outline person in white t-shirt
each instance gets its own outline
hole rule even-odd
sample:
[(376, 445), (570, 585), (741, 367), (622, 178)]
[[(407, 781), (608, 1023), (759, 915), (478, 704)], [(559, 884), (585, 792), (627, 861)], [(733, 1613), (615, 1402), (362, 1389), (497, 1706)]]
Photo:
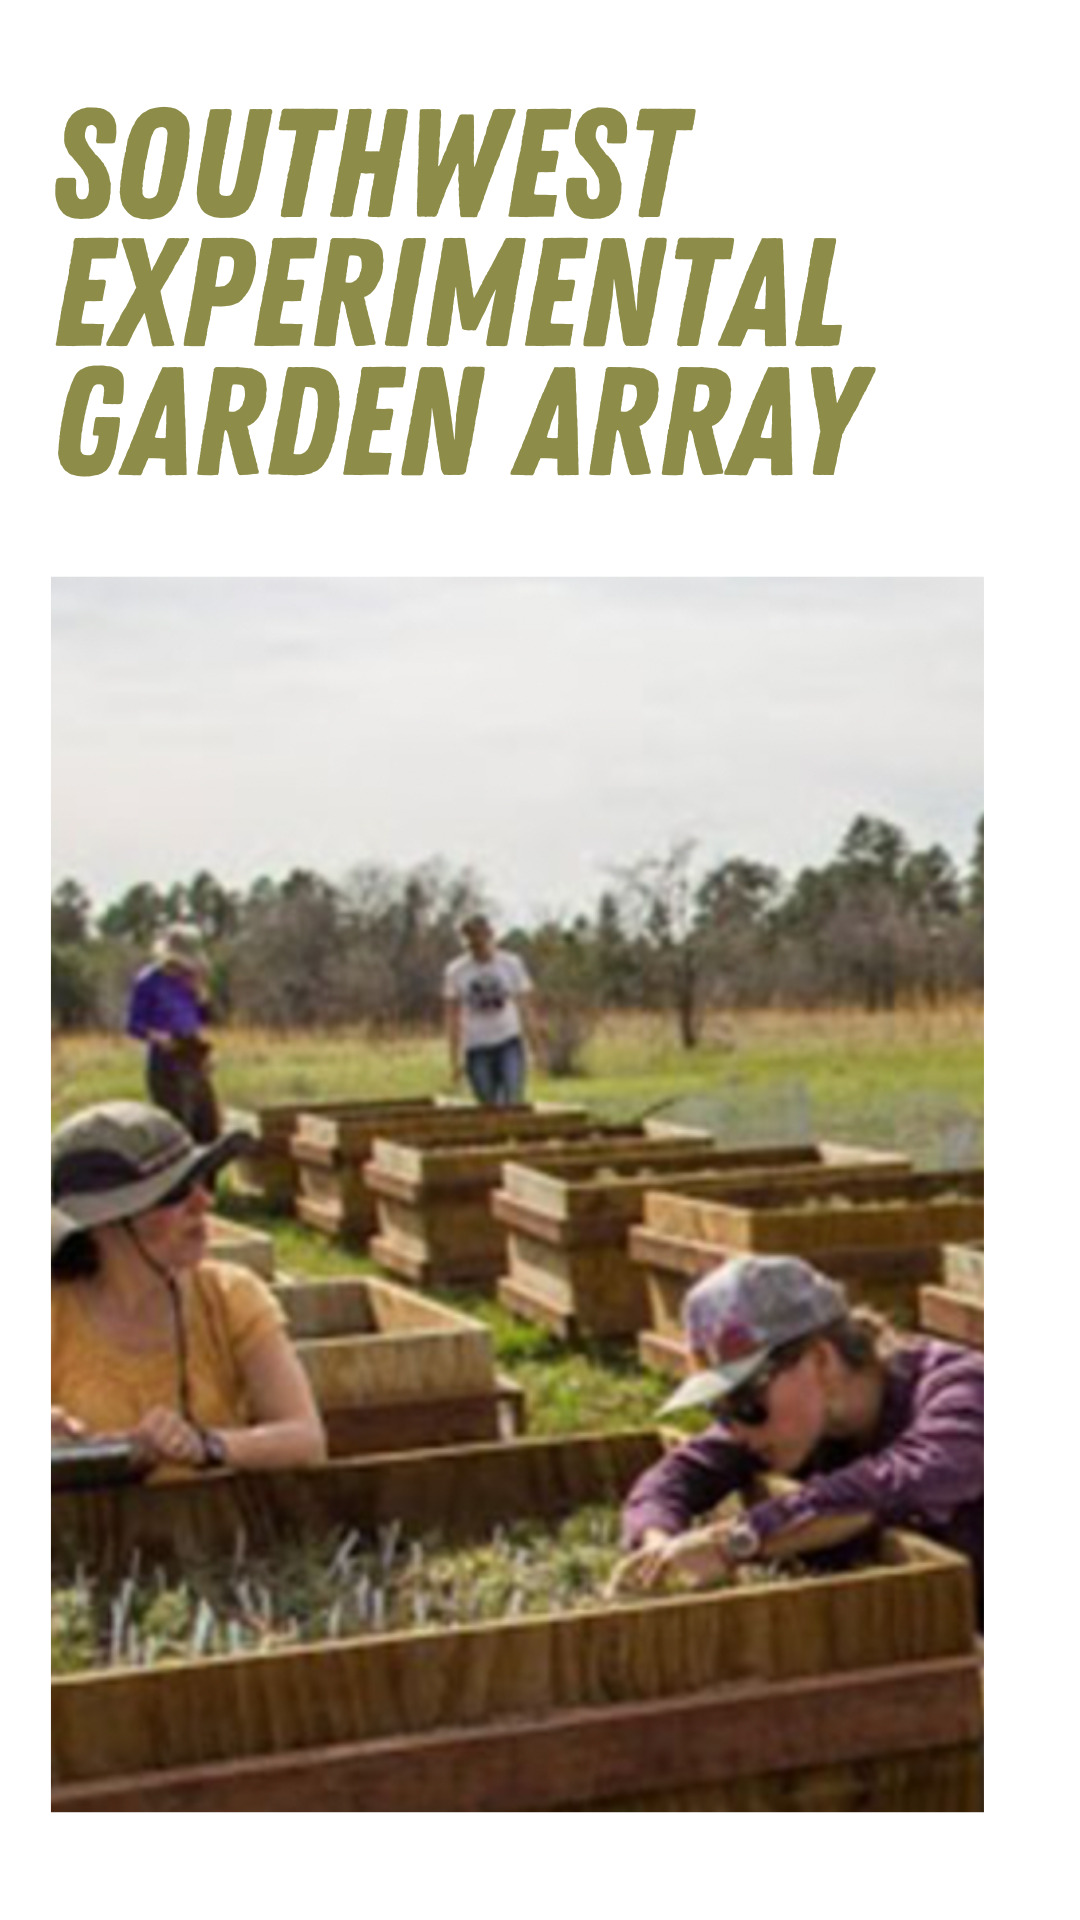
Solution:
[(472, 915), (460, 928), (467, 951), (447, 966), (444, 976), (444, 997), (452, 1073), (455, 1081), (463, 1072), (477, 1100), (483, 1105), (514, 1105), (523, 1100), (527, 1066), (526, 1043), (535, 1050), (537, 1036), (531, 1001), (534, 986), (520, 957), (497, 946), (491, 925), (483, 915)]

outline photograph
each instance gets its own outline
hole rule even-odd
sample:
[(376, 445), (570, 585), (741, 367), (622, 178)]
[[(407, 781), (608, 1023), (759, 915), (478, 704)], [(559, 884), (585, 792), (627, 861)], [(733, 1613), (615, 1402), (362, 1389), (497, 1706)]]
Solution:
[(66, 575), (52, 578), (52, 1803), (55, 1811), (976, 1812), (983, 1808), (983, 579), (966, 575)]

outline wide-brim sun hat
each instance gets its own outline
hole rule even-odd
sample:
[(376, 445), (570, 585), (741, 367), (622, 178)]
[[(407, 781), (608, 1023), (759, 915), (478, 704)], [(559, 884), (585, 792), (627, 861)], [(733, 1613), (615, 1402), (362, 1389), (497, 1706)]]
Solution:
[(715, 1406), (766, 1369), (771, 1358), (780, 1348), (827, 1331), (846, 1317), (849, 1303), (844, 1287), (795, 1256), (737, 1256), (706, 1274), (692, 1287), (683, 1304), (683, 1322), (691, 1352), (708, 1357), (709, 1365), (691, 1374), (659, 1409), (661, 1415)]
[(164, 1111), (138, 1102), (103, 1102), (76, 1114), (59, 1126), (52, 1137), (51, 1249), (53, 1256), (73, 1234), (130, 1219), (161, 1204), (172, 1191), (192, 1176), (208, 1180), (227, 1163), (256, 1144), (252, 1135), (240, 1130), (231, 1131), (208, 1146), (198, 1146), (178, 1120)]
[(193, 968), (203, 966), (206, 958), (205, 946), (198, 928), (178, 921), (165, 928), (153, 941), (153, 959), (160, 965), (170, 964)]

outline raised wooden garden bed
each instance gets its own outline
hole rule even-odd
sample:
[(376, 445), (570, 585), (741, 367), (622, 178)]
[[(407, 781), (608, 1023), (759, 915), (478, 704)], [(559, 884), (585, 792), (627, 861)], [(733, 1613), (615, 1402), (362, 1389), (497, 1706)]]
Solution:
[(965, 1245), (948, 1245), (943, 1250), (941, 1284), (926, 1285), (920, 1289), (920, 1324), (924, 1330), (941, 1338), (982, 1350), (984, 1343), (983, 1250), (981, 1242)]
[(909, 1164), (900, 1157), (830, 1142), (729, 1149), (710, 1143), (660, 1140), (589, 1159), (563, 1155), (505, 1168), (502, 1187), (492, 1198), (492, 1213), (507, 1233), (507, 1267), (499, 1285), (499, 1300), (515, 1313), (546, 1326), (564, 1339), (583, 1334), (632, 1336), (650, 1321), (642, 1270), (629, 1258), (628, 1233), (641, 1220), (647, 1194), (659, 1185), (678, 1191), (724, 1192), (753, 1178), (758, 1185), (799, 1181), (820, 1188), (846, 1176), (855, 1179), (888, 1167), (901, 1170)]
[(884, 1310), (902, 1324), (915, 1325), (920, 1285), (938, 1278), (944, 1242), (982, 1233), (982, 1171), (973, 1169), (935, 1174), (883, 1172), (836, 1184), (828, 1194), (762, 1187), (725, 1198), (656, 1191), (645, 1200), (644, 1223), (630, 1232), (630, 1251), (645, 1277), (652, 1324), (638, 1343), (643, 1362), (679, 1374), (688, 1362), (682, 1338), (681, 1311), (686, 1292), (695, 1279), (734, 1254), (749, 1252), (798, 1254), (847, 1284), (852, 1299)]
[(275, 1251), (272, 1236), (268, 1233), (252, 1229), (219, 1215), (209, 1215), (207, 1221), (209, 1240), (207, 1258), (245, 1267), (266, 1281), (273, 1282), (275, 1277)]
[[(297, 1216), (315, 1230), (355, 1246), (365, 1246), (379, 1224), (376, 1197), (365, 1178), (377, 1138), (404, 1142), (455, 1145), (481, 1144), (505, 1137), (561, 1137), (584, 1131), (590, 1122), (583, 1108), (547, 1106), (500, 1108), (445, 1105), (421, 1114), (389, 1111), (331, 1117), (305, 1113), (299, 1117), (291, 1146), (301, 1188), (297, 1200)], [(392, 1269), (406, 1278), (413, 1277), (398, 1265)]]
[(480, 1144), (437, 1144), (384, 1139), (376, 1142), (364, 1176), (378, 1206), (379, 1232), (371, 1247), (375, 1256), (392, 1271), (418, 1285), (462, 1283), (489, 1288), (506, 1268), (506, 1229), (495, 1217), (490, 1206), (507, 1161), (542, 1166), (553, 1156), (586, 1172), (592, 1165), (617, 1163), (621, 1154), (654, 1156), (658, 1164), (677, 1163), (680, 1155), (709, 1150), (708, 1135), (684, 1133), (653, 1142), (647, 1127), (615, 1129), (592, 1126), (586, 1133), (575, 1116), (572, 1129), (564, 1134), (560, 1126), (531, 1140), (518, 1136)]
[[(958, 1556), (907, 1534), (882, 1535), (873, 1566), (780, 1583), (508, 1619), (58, 1677), (53, 1684), (54, 1809), (92, 1811), (569, 1810), (658, 1803), (698, 1806), (745, 1802), (761, 1810), (814, 1804), (904, 1810), (977, 1809), (981, 1704), (969, 1568)], [(64, 1563), (122, 1572), (138, 1548), (143, 1570), (160, 1557), (189, 1564), (200, 1555), (229, 1556), (300, 1536), (398, 1523), (410, 1538), (436, 1528), (446, 1541), (479, 1541), (496, 1524), (529, 1518), (555, 1521), (584, 1504), (617, 1502), (663, 1446), (657, 1433), (525, 1442), (337, 1464), (306, 1474), (216, 1477), (189, 1484), (56, 1496), (53, 1535)]]
[(228, 1117), (230, 1127), (239, 1127), (253, 1135), (257, 1143), (252, 1152), (239, 1158), (233, 1165), (231, 1176), (237, 1191), (274, 1211), (290, 1213), (294, 1210), (298, 1187), (298, 1168), (292, 1154), (292, 1137), (301, 1113), (316, 1114), (330, 1120), (350, 1114), (361, 1114), (376, 1106), (381, 1112), (391, 1106), (395, 1114), (417, 1116), (435, 1110), (437, 1103), (429, 1097), (387, 1102), (349, 1100), (326, 1102), (307, 1100), (270, 1104), (250, 1112), (233, 1112)]
[(336, 1457), (493, 1440), (523, 1431), (525, 1418), (523, 1389), (496, 1373), (490, 1332), (475, 1319), (376, 1277), (360, 1276), (314, 1281), (283, 1281), (276, 1289), (326, 1424), (331, 1453)]

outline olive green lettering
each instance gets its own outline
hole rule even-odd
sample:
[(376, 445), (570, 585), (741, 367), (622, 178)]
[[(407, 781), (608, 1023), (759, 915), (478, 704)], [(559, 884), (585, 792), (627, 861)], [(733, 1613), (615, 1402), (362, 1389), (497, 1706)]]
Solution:
[(408, 117), (405, 109), (390, 109), (385, 114), (382, 144), (377, 148), (369, 148), (367, 143), (371, 117), (369, 109), (349, 109), (331, 211), (333, 217), (352, 217), (361, 174), (366, 173), (372, 175), (368, 211), (369, 217), (386, 217), (391, 213)]
[[(650, 470), (641, 428), (654, 412), (659, 395), (659, 380), (646, 368), (608, 368), (605, 372), (589, 471), (591, 475), (610, 475), (616, 440), (620, 440), (630, 474), (647, 474)], [(635, 397), (628, 407), (623, 407), (623, 399), (632, 387)]]
[[(190, 142), (190, 128), (186, 117), (175, 108), (149, 109), (136, 118), (127, 141), (121, 172), (119, 194), (124, 209), (135, 218), (147, 219), (162, 218), (174, 209), (181, 190)], [(165, 132), (165, 149), (158, 186), (153, 196), (145, 193), (145, 175), (151, 139), (160, 131)]]
[(619, 207), (621, 196), (621, 180), (618, 167), (599, 142), (597, 135), (602, 130), (610, 141), (621, 144), (627, 140), (627, 123), (624, 117), (613, 109), (598, 108), (585, 113), (580, 117), (575, 130), (575, 147), (595, 175), (597, 192), (590, 197), (586, 178), (578, 176), (568, 179), (566, 189), (567, 206), (578, 217), (584, 219), (606, 218)]
[(550, 110), (530, 109), (525, 112), (523, 134), (510, 202), (509, 213), (512, 218), (536, 218), (549, 216), (555, 211), (556, 195), (537, 193), (536, 186), (539, 174), (555, 171), (558, 154), (543, 145), (545, 132), (568, 129), (571, 121), (570, 110)]
[(76, 238), (73, 243), (66, 285), (61, 309), (56, 345), (61, 346), (101, 344), (104, 332), (104, 325), (82, 319), (86, 304), (96, 304), (102, 299), (106, 284), (104, 279), (90, 279), (90, 269), (95, 259), (115, 258), (119, 242), (115, 239)]
[(87, 452), (82, 450), (82, 433), (92, 394), (99, 386), (102, 390), (102, 403), (108, 406), (119, 406), (123, 400), (124, 382), (122, 373), (112, 366), (89, 366), (80, 369), (73, 380), (66, 398), (61, 423), (58, 446), (58, 457), (63, 470), (76, 477), (89, 477), (105, 472), (111, 464), (118, 440), (119, 422), (115, 417), (99, 416), (92, 423), (93, 445)]
[(836, 392), (833, 369), (828, 366), (811, 369), (814, 396), (819, 426), (819, 436), (813, 467), (814, 474), (834, 474), (842, 437), (875, 372), (874, 367), (858, 367), (853, 370), (839, 396)]
[(568, 345), (572, 338), (572, 323), (555, 323), (552, 319), (553, 305), (572, 298), (575, 282), (560, 278), (559, 270), (565, 259), (585, 257), (588, 244), (585, 239), (565, 240), (545, 239), (542, 245), (526, 336), (526, 346)]
[(681, 346), (695, 346), (699, 345), (714, 265), (717, 261), (731, 259), (734, 244), (731, 238), (679, 238), (675, 252), (677, 259), (687, 259), (691, 262), (677, 342)]
[[(766, 346), (784, 345), (786, 340), (786, 316), (783, 253), (783, 240), (773, 237), (760, 242), (745, 276), (720, 339), (722, 346), (741, 346), (749, 330), (762, 331)], [(758, 294), (764, 291), (764, 305), (756, 305)]]
[(150, 460), (162, 460), (166, 475), (181, 475), (187, 472), (184, 376), (182, 367), (166, 367), (160, 371), (144, 407), (119, 471), (124, 476), (140, 476)]
[[(344, 310), (353, 344), (372, 345), (375, 338), (367, 311), (366, 298), (376, 287), (381, 277), (383, 264), (383, 248), (373, 241), (352, 241), (342, 239), (330, 241), (315, 333), (315, 346), (330, 347), (336, 346), (340, 313)], [(359, 261), (359, 271), (354, 279), (348, 279), (348, 268), (353, 259)]]
[(85, 176), (88, 191), (80, 197), (77, 192), (78, 181), (69, 176), (57, 178), (54, 197), (60, 210), (67, 218), (84, 219), (95, 217), (107, 209), (112, 194), (108, 168), (90, 146), (85, 136), (92, 130), (101, 143), (110, 144), (116, 140), (116, 123), (112, 115), (100, 108), (84, 108), (72, 114), (65, 125), (64, 141), (65, 149)]
[(136, 238), (122, 242), (132, 275), (134, 290), (109, 336), (109, 346), (128, 344), (140, 320), (145, 317), (151, 343), (156, 346), (172, 346), (173, 338), (161, 293), (162, 288), (187, 246), (187, 239), (175, 238), (167, 241), (155, 262), (151, 263), (145, 241)]
[(626, 241), (607, 237), (601, 243), (584, 336), (585, 346), (601, 345), (606, 342), (610, 324), (613, 295), (618, 304), (620, 333), (624, 345), (639, 346), (647, 345), (654, 316), (666, 246), (664, 239), (649, 239), (644, 242), (638, 285), (635, 290)]
[(506, 345), (509, 337), (525, 245), (524, 239), (508, 239), (501, 245), (485, 278), (474, 292), (471, 283), (466, 240), (449, 238), (443, 244), (432, 302), (430, 323), (427, 338), (429, 346), (448, 344), (455, 305), (458, 310), (461, 327), (466, 330), (476, 330), (489, 304), (492, 310), (487, 335), (489, 345)]
[(434, 425), (440, 469), (444, 474), (462, 475), (467, 470), (484, 376), (483, 367), (463, 368), (456, 413), (452, 417), (444, 370), (440, 367), (425, 367), (419, 371), (401, 471), (405, 475), (418, 475), (424, 470), (431, 429)]
[(570, 366), (554, 369), (543, 391), (511, 471), (513, 475), (533, 475), (541, 459), (555, 459), (558, 474), (579, 474), (576, 371)]
[(417, 212), (420, 217), (432, 217), (438, 213), (452, 178), (458, 173), (459, 210), (463, 217), (475, 217), (479, 211), (514, 118), (514, 109), (498, 109), (491, 115), (478, 155), (474, 155), (475, 139), (475, 121), (472, 115), (459, 115), (441, 157), (439, 147), (442, 114), (439, 109), (422, 109), (419, 114), (418, 150)]
[(272, 109), (253, 109), (248, 112), (234, 186), (229, 194), (224, 192), (222, 184), (225, 153), (233, 113), (228, 109), (213, 109), (209, 112), (197, 180), (196, 197), (200, 209), (211, 217), (222, 218), (235, 217), (246, 213), (252, 205), (258, 185), (272, 116)]
[[(213, 371), (197, 472), (203, 476), (219, 474), (226, 437), (237, 474), (250, 475), (259, 471), (249, 429), (262, 412), (266, 400), (267, 386), (265, 377), (256, 369), (219, 367)], [(233, 394), (238, 389), (241, 397), (235, 409), (231, 404)]]
[[(210, 316), (214, 308), (239, 304), (253, 284), (256, 266), (256, 254), (252, 243), (239, 239), (234, 241), (205, 240), (200, 247), (184, 340), (185, 346), (205, 346)], [(230, 262), (232, 270), (227, 279), (218, 284), (218, 268), (224, 260)]]
[[(328, 370), (316, 367), (290, 367), (286, 371), (268, 472), (272, 475), (308, 475), (321, 468), (329, 456), (337, 429), (340, 405), (337, 382)], [(316, 397), (315, 419), (307, 446), (303, 451), (297, 450), (297, 440), (305, 396), (310, 390)]]
[(280, 130), (294, 133), (294, 139), (281, 207), (282, 217), (298, 217), (303, 213), (318, 139), (321, 132), (334, 130), (337, 119), (337, 110), (296, 109), (282, 111), (278, 122)]
[[(684, 471), (688, 446), (691, 437), (702, 474), (720, 474), (722, 467), (713, 429), (725, 415), (732, 395), (730, 378), (720, 369), (708, 367), (681, 367), (677, 375), (662, 469), (664, 475), (681, 475)], [(705, 398), (701, 409), (695, 406), (698, 389), (705, 387)]]
[(281, 317), (283, 304), (299, 300), (304, 292), (304, 281), (288, 277), (293, 260), (314, 258), (318, 242), (313, 239), (290, 241), (279, 239), (272, 240), (255, 336), (256, 347), (298, 344), (302, 337), (302, 324), (298, 322), (284, 322)]
[(390, 468), (390, 453), (372, 451), (371, 439), (374, 432), (387, 430), (392, 424), (393, 408), (378, 405), (383, 387), (397, 388), (404, 385), (406, 368), (381, 368), (365, 367), (361, 372), (344, 467), (345, 474), (387, 474)]
[[(746, 475), (755, 459), (768, 459), (772, 474), (788, 475), (792, 474), (792, 434), (789, 371), (785, 366), (767, 369), (752, 402), (742, 429), (728, 462), (727, 475)], [(767, 437), (764, 430), (771, 417), (772, 433)]]
[(657, 217), (661, 211), (676, 137), (679, 132), (692, 130), (695, 119), (695, 110), (651, 109), (640, 112), (636, 123), (638, 131), (652, 131), (654, 136), (650, 148), (639, 208), (639, 217)]

